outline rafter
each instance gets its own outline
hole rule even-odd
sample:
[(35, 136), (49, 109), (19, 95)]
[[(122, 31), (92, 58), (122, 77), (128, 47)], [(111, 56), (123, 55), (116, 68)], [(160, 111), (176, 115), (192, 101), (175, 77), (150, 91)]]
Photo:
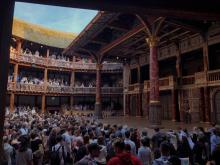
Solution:
[(188, 24), (175, 20), (167, 20), (167, 22), (176, 26), (181, 27), (187, 30), (189, 30), (193, 32), (199, 33), (203, 33), (203, 30), (198, 27)]
[(124, 28), (112, 25), (108, 25), (107, 27), (109, 27), (111, 29), (120, 31), (125, 32), (129, 31), (128, 30)]
[(128, 32), (122, 36), (113, 41), (109, 44), (103, 47), (99, 52), (100, 54), (104, 54), (111, 50), (112, 49), (116, 46), (120, 44), (133, 36), (143, 30), (144, 30), (144, 26), (143, 25), (139, 25), (137, 26), (133, 29)]

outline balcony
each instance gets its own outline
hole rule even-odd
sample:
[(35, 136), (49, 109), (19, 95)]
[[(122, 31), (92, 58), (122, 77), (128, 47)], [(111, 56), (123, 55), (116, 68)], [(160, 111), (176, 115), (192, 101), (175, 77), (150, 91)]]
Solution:
[[(175, 82), (173, 76), (167, 76), (169, 77), (160, 78), (159, 81), (159, 86), (160, 90), (166, 90), (174, 88)], [(137, 84), (139, 83), (130, 85), (129, 86), (128, 88), (129, 92), (139, 92), (143, 90), (145, 91), (149, 91), (150, 89), (150, 82), (148, 79), (146, 82), (145, 80), (143, 84)]]
[[(28, 84), (18, 83), (17, 82), (16, 87), (14, 82), (8, 82), (7, 89), (9, 91), (13, 91), (25, 93), (38, 93), (57, 94), (95, 94), (96, 92), (96, 88), (94, 87), (82, 87), (84, 88), (78, 87), (73, 87), (75, 88), (68, 86), (54, 86), (42, 84), (40, 85), (32, 84)], [(123, 87), (102, 87), (101, 90), (102, 90), (102, 94), (123, 94)]]
[[(16, 52), (11, 52), (10, 55), (10, 59), (16, 61), (20, 63), (30, 64), (33, 65), (33, 64), (41, 66), (48, 67), (63, 68), (73, 70), (96, 70), (96, 63), (89, 63), (73, 62), (69, 61), (59, 60), (37, 56), (31, 55), (24, 55), (26, 54), (19, 55), (18, 56)], [(105, 71), (122, 71), (123, 69), (123, 65), (118, 63), (104, 63), (103, 66), (102, 70)]]
[(18, 83), (20, 84), (16, 84), (16, 89), (14, 89), (18, 92), (23, 92), (38, 93), (42, 93), (45, 91), (45, 87), (44, 83), (43, 85), (30, 84), (26, 84)]

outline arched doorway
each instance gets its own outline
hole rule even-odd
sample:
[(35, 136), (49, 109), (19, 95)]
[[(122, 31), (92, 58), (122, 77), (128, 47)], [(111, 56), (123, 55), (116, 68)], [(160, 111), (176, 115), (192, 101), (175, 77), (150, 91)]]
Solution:
[(214, 113), (213, 118), (216, 123), (220, 124), (220, 90), (217, 90), (214, 95), (213, 104), (214, 102)]

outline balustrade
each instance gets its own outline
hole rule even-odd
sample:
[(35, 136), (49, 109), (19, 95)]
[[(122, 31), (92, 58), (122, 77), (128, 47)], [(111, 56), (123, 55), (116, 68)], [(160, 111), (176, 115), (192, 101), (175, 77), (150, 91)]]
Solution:
[(217, 70), (213, 71), (209, 71), (208, 74), (208, 80), (210, 83), (219, 82), (220, 80), (220, 70)]
[(8, 82), (7, 87), (8, 92), (9, 91), (13, 91), (15, 87), (15, 83), (13, 82)]
[[(10, 55), (10, 59), (15, 60), (19, 62), (28, 63), (33, 64), (42, 65), (46, 67), (55, 67), (62, 68), (73, 69), (78, 70), (76, 69), (83, 70), (96, 70), (96, 63), (88, 63), (74, 62), (61, 60), (51, 59), (53, 58), (38, 57), (38, 56), (22, 54), (23, 55), (17, 55), (17, 53), (13, 51), (13, 52), (11, 51)], [(104, 63), (103, 66), (102, 70), (113, 70), (111, 71), (117, 70), (121, 70), (123, 69), (123, 65), (118, 63)]]
[(16, 86), (16, 91), (23, 92), (35, 92), (39, 93), (40, 92), (44, 92), (45, 91), (45, 87), (44, 84), (40, 85), (34, 84), (29, 84), (17, 83)]

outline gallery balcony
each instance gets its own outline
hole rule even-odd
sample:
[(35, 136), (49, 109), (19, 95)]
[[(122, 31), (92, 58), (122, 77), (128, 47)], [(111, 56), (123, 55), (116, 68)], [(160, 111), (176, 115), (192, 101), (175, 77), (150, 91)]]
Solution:
[[(10, 60), (20, 63), (26, 64), (30, 64), (32, 66), (34, 65), (44, 67), (55, 68), (59, 68), (71, 70), (76, 70), (95, 71), (96, 69), (96, 63), (90, 63), (74, 62), (70, 61), (58, 60), (50, 58), (40, 57), (32, 55), (23, 55), (25, 54), (18, 55), (17, 53), (13, 52), (11, 52), (10, 55)], [(102, 70), (108, 72), (114, 71), (116, 72), (120, 71), (120, 73), (123, 69), (123, 65), (119, 63), (103, 63), (103, 65)]]
[[(37, 93), (56, 94), (96, 94), (96, 88), (94, 87), (80, 87), (62, 86), (57, 86), (45, 85), (44, 83), (40, 85), (32, 84), (26, 84), (20, 83), (8, 82), (7, 90), (10, 92), (27, 93)], [(123, 87), (102, 87), (101, 90), (102, 90), (102, 94), (123, 94)]]

